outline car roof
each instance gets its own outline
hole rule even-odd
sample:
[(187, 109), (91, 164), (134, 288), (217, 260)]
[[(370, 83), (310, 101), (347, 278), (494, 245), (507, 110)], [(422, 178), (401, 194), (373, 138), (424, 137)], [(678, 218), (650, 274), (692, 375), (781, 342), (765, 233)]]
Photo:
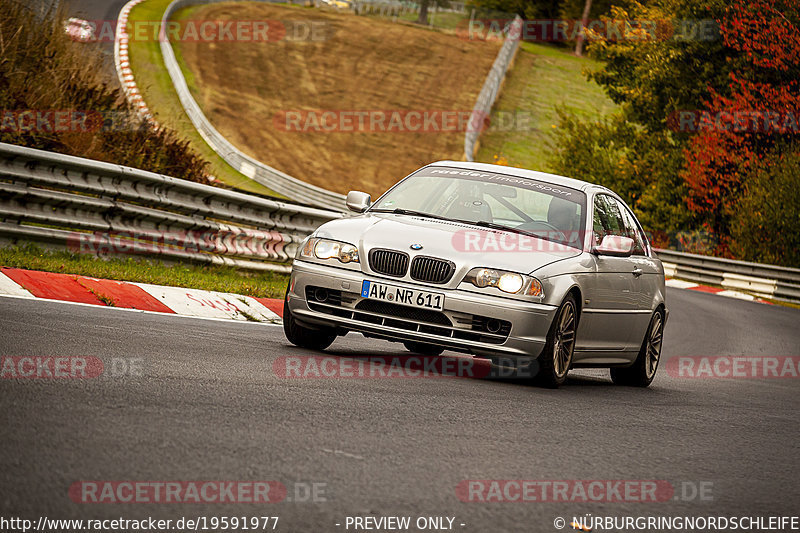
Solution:
[(595, 188), (610, 192), (606, 187), (584, 181), (553, 174), (529, 170), (520, 168), (501, 165), (459, 161), (453, 161), (445, 160), (432, 163), (427, 166), (443, 166), (501, 174), (547, 182), (583, 191), (590, 188)]

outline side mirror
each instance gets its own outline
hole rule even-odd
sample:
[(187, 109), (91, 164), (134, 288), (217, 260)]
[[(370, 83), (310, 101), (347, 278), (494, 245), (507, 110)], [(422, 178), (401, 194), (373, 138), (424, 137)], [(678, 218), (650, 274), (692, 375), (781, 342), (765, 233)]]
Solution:
[(600, 245), (594, 247), (593, 252), (599, 255), (603, 255), (619, 257), (631, 257), (635, 243), (632, 238), (614, 235), (607, 235), (603, 237)]
[(358, 213), (363, 213), (371, 204), (371, 198), (369, 194), (358, 191), (351, 191), (347, 194), (346, 201), (346, 205), (349, 210)]

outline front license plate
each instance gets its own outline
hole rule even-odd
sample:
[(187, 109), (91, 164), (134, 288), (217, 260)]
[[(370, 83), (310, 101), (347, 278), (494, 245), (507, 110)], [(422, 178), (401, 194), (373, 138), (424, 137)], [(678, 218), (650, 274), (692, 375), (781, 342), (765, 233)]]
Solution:
[(444, 306), (444, 295), (420, 290), (397, 287), (380, 283), (365, 280), (362, 284), (361, 296), (365, 298), (378, 300), (415, 307), (436, 310), (442, 310)]

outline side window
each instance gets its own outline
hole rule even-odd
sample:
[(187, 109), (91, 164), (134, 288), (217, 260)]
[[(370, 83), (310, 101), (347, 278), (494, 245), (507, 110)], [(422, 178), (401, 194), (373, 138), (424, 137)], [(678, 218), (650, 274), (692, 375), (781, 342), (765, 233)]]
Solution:
[(612, 198), (607, 195), (601, 194), (595, 196), (594, 203), (594, 233), (595, 245), (599, 245), (605, 235), (628, 236), (625, 226), (625, 223), (619, 208), (619, 204)]
[(619, 206), (624, 218), (628, 237), (634, 239), (635, 244), (634, 246), (633, 255), (646, 255), (645, 242), (634, 216), (625, 206), (621, 205)]

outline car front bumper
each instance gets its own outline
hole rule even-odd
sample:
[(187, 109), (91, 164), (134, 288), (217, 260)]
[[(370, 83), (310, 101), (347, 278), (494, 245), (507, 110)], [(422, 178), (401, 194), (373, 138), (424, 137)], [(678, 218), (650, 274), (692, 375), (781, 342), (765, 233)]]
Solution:
[[(331, 326), (343, 330), (360, 332), (367, 336), (382, 338), (394, 341), (412, 341), (443, 346), (449, 349), (486, 357), (506, 356), (515, 357), (537, 357), (543, 350), (548, 332), (557, 308), (553, 306), (484, 295), (420, 284), (412, 284), (378, 276), (367, 275), (361, 272), (296, 260), (293, 267), (286, 304), (296, 320), (308, 326)], [(415, 308), (391, 304), (376, 311), (373, 304), (364, 304), (360, 293), (362, 282), (366, 279), (401, 287), (440, 293), (446, 295), (443, 313), (415, 312)], [(504, 324), (500, 331), (492, 332), (485, 328), (490, 319)], [(331, 297), (320, 302), (316, 295), (317, 287)]]

